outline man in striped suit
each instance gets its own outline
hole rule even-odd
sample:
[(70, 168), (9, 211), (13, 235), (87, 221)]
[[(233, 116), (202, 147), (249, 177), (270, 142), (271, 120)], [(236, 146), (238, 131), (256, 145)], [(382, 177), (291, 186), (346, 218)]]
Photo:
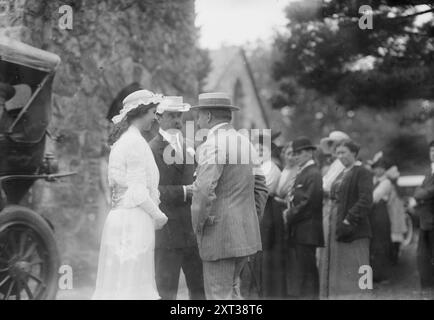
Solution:
[(195, 107), (198, 111), (197, 118), (197, 124), (200, 129), (209, 129), (206, 141), (198, 149), (198, 158), (197, 177), (193, 187), (192, 213), (192, 224), (197, 238), (200, 256), (203, 261), (204, 282), (205, 292), (207, 299), (237, 299), (241, 298), (239, 290), (240, 280), (240, 274), (247, 261), (249, 256), (261, 250), (261, 243), (258, 216), (264, 208), (267, 196), (264, 177), (258, 178), (260, 170), (256, 152), (247, 137), (240, 134), (231, 126), (232, 113), (237, 107), (232, 106), (230, 98), (225, 93), (207, 93), (199, 95), (199, 105)]

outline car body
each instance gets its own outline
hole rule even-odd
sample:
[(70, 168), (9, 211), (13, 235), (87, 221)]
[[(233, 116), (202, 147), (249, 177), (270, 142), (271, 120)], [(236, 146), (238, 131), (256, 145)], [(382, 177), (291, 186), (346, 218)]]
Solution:
[(11, 98), (2, 97), (0, 116), (0, 282), (0, 300), (23, 299), (54, 299), (58, 288), (59, 255), (54, 236), (52, 224), (41, 214), (23, 205), (22, 200), (36, 180), (42, 179), (53, 181), (58, 178), (72, 175), (75, 173), (59, 173), (57, 163), (52, 154), (45, 153), (45, 141), (51, 114), (52, 82), (60, 59), (57, 55), (0, 35), (0, 86), (16, 93), (19, 86), (29, 87), (29, 97), (23, 103), (8, 109), (7, 103)]

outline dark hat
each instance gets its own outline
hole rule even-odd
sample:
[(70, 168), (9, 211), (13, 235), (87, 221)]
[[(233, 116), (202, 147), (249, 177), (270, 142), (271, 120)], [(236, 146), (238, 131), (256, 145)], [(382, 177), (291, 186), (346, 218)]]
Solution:
[(228, 94), (221, 92), (214, 92), (212, 93), (203, 93), (199, 95), (199, 102), (197, 106), (192, 106), (191, 108), (198, 108), (221, 109), (229, 109), (233, 111), (237, 111), (240, 110), (239, 107), (233, 106), (232, 103), (231, 99)]
[(252, 138), (257, 139), (261, 145), (262, 144), (264, 143), (265, 137), (271, 137), (269, 138), (273, 145), (273, 141), (277, 139), (281, 134), (281, 132), (279, 131), (275, 131), (272, 129), (254, 129), (256, 130), (252, 130)]
[(274, 133), (272, 129), (271, 136), (271, 140), (273, 141), (279, 137), (280, 135), (281, 137), (281, 131), (275, 131)]
[[(281, 134), (281, 131), (274, 131), (272, 128), (271, 130), (271, 141), (273, 141), (277, 139)], [(263, 136), (267, 134), (265, 134), (262, 132), (258, 135), (261, 137), (265, 137)]]
[(316, 146), (313, 145), (309, 138), (308, 138), (304, 136), (294, 139), (292, 144), (293, 152), (295, 152), (303, 150), (316, 150)]
[(371, 168), (381, 167), (385, 169), (388, 169), (390, 166), (384, 155), (384, 154), (381, 150), (374, 155), (374, 156), (372, 160), (368, 160), (368, 164), (372, 167)]
[(380, 158), (374, 162), (371, 163), (371, 168), (378, 168), (380, 167), (386, 169), (386, 170), (390, 168), (390, 165), (388, 161), (383, 157)]

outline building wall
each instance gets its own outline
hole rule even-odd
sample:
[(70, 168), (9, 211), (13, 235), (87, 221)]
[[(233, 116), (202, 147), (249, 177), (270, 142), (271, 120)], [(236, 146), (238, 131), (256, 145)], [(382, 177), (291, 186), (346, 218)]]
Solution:
[[(49, 142), (47, 148), (55, 153), (59, 159), (61, 171), (77, 171), (77, 175), (55, 183), (39, 182), (33, 188), (29, 199), (36, 210), (51, 220), (56, 230), (56, 237), (62, 257), (62, 263), (73, 266), (75, 283), (94, 282), (101, 226), (107, 212), (109, 195), (106, 182), (107, 148), (105, 144), (110, 123), (105, 119), (109, 108), (119, 91), (136, 81), (143, 87), (169, 95), (182, 94), (189, 100), (198, 94), (198, 82), (196, 78), (197, 57), (194, 0), (161, 0), (157, 1), (143, 0), (70, 1), (46, 0), (9, 0), (9, 11), (2, 13), (0, 20), (0, 33), (59, 55), (62, 62), (54, 80), (52, 110), (53, 114), (50, 131), (61, 138), (60, 142)], [(59, 29), (59, 8), (66, 4), (73, 8), (73, 30)]]

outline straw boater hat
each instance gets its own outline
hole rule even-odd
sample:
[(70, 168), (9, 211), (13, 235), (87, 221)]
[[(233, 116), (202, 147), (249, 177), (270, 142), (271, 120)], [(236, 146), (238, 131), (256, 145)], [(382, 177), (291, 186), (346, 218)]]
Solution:
[(199, 109), (203, 108), (204, 109), (229, 109), (233, 111), (237, 111), (241, 108), (232, 105), (231, 99), (229, 95), (223, 92), (214, 92), (210, 93), (203, 93), (199, 95), (199, 101), (197, 106), (192, 106), (192, 108)]
[(148, 90), (138, 90), (128, 95), (123, 101), (123, 107), (118, 115), (112, 118), (112, 122), (115, 124), (121, 122), (128, 112), (136, 108), (141, 105), (147, 105), (152, 103), (157, 105), (163, 101), (163, 96), (160, 94), (156, 94)]
[(164, 100), (159, 104), (157, 108), (156, 113), (161, 114), (165, 112), (186, 112), (190, 110), (191, 106), (187, 103), (183, 103), (183, 97), (181, 96), (166, 96), (162, 99)]

